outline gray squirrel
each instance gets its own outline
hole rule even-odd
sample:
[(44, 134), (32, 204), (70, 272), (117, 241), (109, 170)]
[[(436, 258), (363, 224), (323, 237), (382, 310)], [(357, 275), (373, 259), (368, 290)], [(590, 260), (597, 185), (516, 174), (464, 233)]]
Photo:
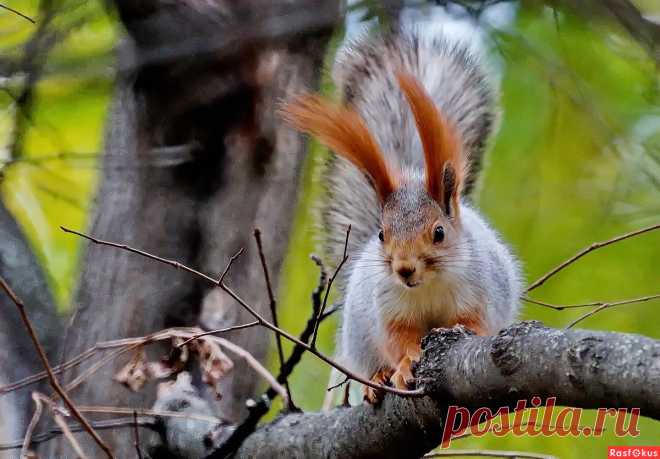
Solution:
[[(323, 179), (329, 189), (322, 214), (328, 253), (336, 257), (343, 253), (347, 226), (352, 225), (349, 248), (350, 258), (344, 274), (343, 315), (339, 339), (339, 357), (348, 368), (376, 383), (407, 389), (414, 380), (410, 365), (420, 357), (420, 341), (432, 328), (462, 325), (481, 335), (493, 334), (516, 319), (522, 287), (517, 259), (468, 200), (467, 193), (474, 182), (469, 170), (477, 171), (497, 117), (495, 94), (476, 58), (464, 44), (454, 43), (442, 36), (424, 36), (418, 31), (401, 30), (363, 36), (339, 53), (332, 76), (344, 99), (340, 105), (314, 94), (298, 95), (282, 107), (283, 118), (298, 130), (312, 135), (334, 152)], [(377, 402), (383, 393), (365, 386), (363, 395), (368, 402)]]

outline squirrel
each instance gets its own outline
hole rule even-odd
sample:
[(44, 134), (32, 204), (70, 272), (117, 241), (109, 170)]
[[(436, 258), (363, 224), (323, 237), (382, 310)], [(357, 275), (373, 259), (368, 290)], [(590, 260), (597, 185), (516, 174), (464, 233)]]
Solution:
[[(312, 135), (334, 152), (323, 176), (329, 190), (322, 214), (328, 252), (336, 257), (344, 251), (346, 228), (351, 225), (349, 258), (343, 278), (343, 313), (338, 340), (340, 360), (350, 369), (376, 383), (408, 388), (414, 381), (412, 363), (420, 358), (422, 338), (433, 328), (462, 325), (479, 335), (493, 334), (516, 320), (522, 286), (518, 260), (469, 201), (468, 193), (475, 181), (469, 170), (477, 170), (497, 119), (495, 93), (478, 61), (464, 43), (452, 43), (446, 36), (425, 36), (418, 31), (400, 30), (362, 36), (339, 52), (332, 76), (343, 97), (343, 105), (313, 94), (300, 95), (284, 104), (281, 111), (285, 120), (297, 130)], [(363, 391), (366, 402), (376, 403), (383, 393), (365, 386)]]

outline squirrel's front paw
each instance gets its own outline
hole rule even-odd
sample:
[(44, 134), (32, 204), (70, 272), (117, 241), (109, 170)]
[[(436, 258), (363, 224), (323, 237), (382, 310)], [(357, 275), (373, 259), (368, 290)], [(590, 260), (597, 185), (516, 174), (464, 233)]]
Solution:
[[(363, 386), (363, 397), (366, 402), (370, 404), (376, 404), (383, 400), (382, 399), (384, 395), (384, 391), (367, 386)], [(377, 384), (383, 385), (387, 383), (390, 379), (393, 373), (393, 370), (389, 368), (384, 368), (379, 370), (371, 377), (370, 381)]]
[(411, 356), (404, 356), (400, 361), (395, 372), (393, 374), (391, 378), (391, 382), (397, 389), (401, 389), (405, 390), (410, 388), (410, 387), (414, 382), (414, 378), (411, 367), (414, 360)]

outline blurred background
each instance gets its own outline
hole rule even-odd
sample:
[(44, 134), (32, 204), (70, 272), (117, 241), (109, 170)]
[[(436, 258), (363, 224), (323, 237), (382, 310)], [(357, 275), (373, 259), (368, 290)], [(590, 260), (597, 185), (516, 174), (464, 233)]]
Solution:
[[(395, 21), (439, 27), (478, 46), (500, 87), (503, 118), (489, 155), (474, 199), (523, 261), (525, 277), (529, 283), (586, 245), (660, 221), (660, 1), (634, 0), (646, 27), (629, 29), (618, 15), (592, 11), (589, 2), (577, 2), (569, 9), (561, 2), (513, 1), (455, 2), (402, 1), (393, 20), (390, 5), (365, 0), (348, 3), (348, 14), (334, 30), (324, 61), (327, 68), (341, 42), (364, 29)], [(109, 164), (100, 160), (113, 90), (117, 76), (116, 49), (125, 32), (114, 10), (99, 0), (61, 0), (50, 22), (59, 31), (24, 70), (11, 74), (9, 63), (28, 58), (32, 37), (43, 22), (34, 23), (0, 8), (0, 193), (4, 203), (19, 223), (44, 271), (61, 318), (69, 315), (81, 262), (81, 240), (61, 232), (59, 225), (88, 230), (102, 168)], [(532, 298), (556, 304), (622, 300), (660, 293), (660, 231), (612, 245), (590, 254), (532, 293)], [(326, 152), (314, 143), (304, 162), (295, 213), (279, 284), (280, 325), (297, 334), (309, 317), (310, 295), (319, 277), (309, 255), (318, 252), (319, 231), (315, 209), (322, 197), (320, 173)], [(660, 423), (641, 419), (639, 438), (615, 438), (610, 430), (599, 439), (485, 437), (460, 440), (453, 447), (509, 449), (553, 454), (563, 458), (604, 457), (606, 445), (658, 444)], [(582, 322), (580, 327), (644, 334), (660, 340), (660, 300), (608, 309)], [(325, 395), (321, 382), (328, 380), (329, 368), (307, 355), (290, 380), (296, 403), (306, 410), (318, 410)], [(521, 318), (540, 320), (550, 326), (563, 327), (585, 310), (558, 311), (524, 303)], [(45, 6), (34, 0), (9, 0), (1, 3), (35, 19)], [(321, 325), (320, 348), (331, 354), (337, 318)], [(321, 78), (321, 91), (334, 93), (326, 71)], [(131, 168), (131, 163), (117, 163), (116, 168)], [(33, 77), (35, 85), (25, 85)]]

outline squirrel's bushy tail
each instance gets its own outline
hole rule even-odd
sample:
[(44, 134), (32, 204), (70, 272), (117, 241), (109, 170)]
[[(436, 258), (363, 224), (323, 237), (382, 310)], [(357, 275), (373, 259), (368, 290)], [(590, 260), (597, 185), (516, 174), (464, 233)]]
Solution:
[[(465, 182), (464, 193), (469, 193), (497, 118), (494, 90), (479, 63), (466, 44), (449, 40), (443, 36), (423, 34), (421, 30), (399, 30), (381, 34), (366, 35), (351, 42), (339, 52), (333, 70), (333, 79), (340, 91), (344, 102), (360, 114), (388, 162), (402, 171), (424, 170), (424, 155), (416, 125), (408, 104), (397, 83), (396, 72), (403, 70), (416, 78), (426, 90), (443, 115), (455, 126), (460, 137), (472, 174)], [(334, 261), (341, 260), (347, 225), (352, 224), (349, 250), (354, 260), (362, 244), (379, 231), (380, 215), (378, 198), (364, 175), (348, 161), (333, 155), (326, 169), (324, 180), (328, 187), (329, 196), (324, 204), (323, 217), (326, 251)]]

